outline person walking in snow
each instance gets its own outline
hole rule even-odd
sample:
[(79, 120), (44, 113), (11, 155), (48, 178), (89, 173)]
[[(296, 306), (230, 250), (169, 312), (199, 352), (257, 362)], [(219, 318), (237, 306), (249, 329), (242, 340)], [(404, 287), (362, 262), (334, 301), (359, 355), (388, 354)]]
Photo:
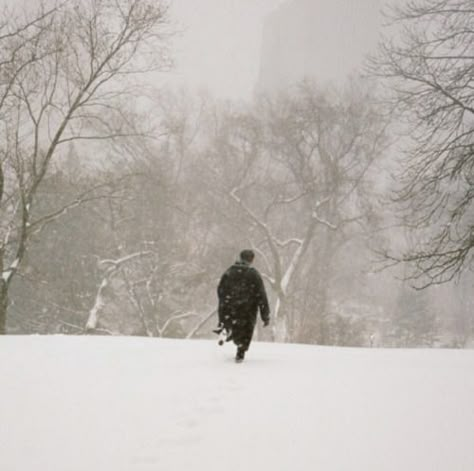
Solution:
[(270, 319), (270, 311), (267, 297), (263, 281), (259, 273), (252, 265), (255, 256), (253, 250), (243, 250), (240, 254), (240, 259), (227, 269), (221, 278), (217, 288), (218, 298), (218, 307), (219, 327), (213, 332), (220, 333), (225, 330), (228, 341), (232, 339), (237, 347), (236, 358), (237, 363), (243, 360), (251, 342), (259, 311), (264, 327), (268, 326)]

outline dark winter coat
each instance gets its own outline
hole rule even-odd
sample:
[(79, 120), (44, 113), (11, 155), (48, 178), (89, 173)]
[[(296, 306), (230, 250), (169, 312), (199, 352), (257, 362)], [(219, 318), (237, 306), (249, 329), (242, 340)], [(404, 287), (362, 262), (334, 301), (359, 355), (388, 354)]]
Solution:
[(252, 330), (255, 325), (258, 311), (260, 311), (261, 320), (268, 323), (270, 312), (266, 291), (261, 277), (257, 270), (244, 261), (238, 261), (231, 266), (222, 276), (218, 286), (219, 312), (219, 321), (227, 327), (233, 325), (251, 324)]

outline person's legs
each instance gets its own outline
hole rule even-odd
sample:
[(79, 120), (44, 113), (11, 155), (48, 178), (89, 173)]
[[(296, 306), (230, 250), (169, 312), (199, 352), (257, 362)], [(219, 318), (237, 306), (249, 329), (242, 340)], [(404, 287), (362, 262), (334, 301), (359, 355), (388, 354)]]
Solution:
[(240, 320), (234, 324), (232, 333), (233, 335), (233, 340), (237, 347), (236, 360), (241, 362), (244, 358), (246, 353), (249, 348), (252, 338), (255, 324), (250, 320)]

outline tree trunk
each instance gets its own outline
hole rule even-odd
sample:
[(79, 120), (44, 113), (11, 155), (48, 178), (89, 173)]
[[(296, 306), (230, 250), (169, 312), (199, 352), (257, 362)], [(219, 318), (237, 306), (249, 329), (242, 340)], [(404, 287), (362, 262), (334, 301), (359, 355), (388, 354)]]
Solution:
[(7, 310), (8, 298), (8, 289), (7, 284), (4, 279), (0, 279), (0, 335), (5, 335), (6, 333)]
[(288, 335), (288, 322), (286, 310), (286, 300), (283, 294), (279, 293), (275, 305), (273, 317), (272, 339), (276, 342), (283, 343), (287, 342), (289, 340)]

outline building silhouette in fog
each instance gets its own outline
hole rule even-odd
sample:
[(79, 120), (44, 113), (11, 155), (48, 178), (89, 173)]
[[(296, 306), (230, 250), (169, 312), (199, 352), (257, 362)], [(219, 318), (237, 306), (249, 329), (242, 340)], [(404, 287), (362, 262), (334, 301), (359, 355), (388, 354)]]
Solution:
[(270, 92), (287, 87), (305, 78), (311, 78), (320, 83), (330, 83), (341, 84), (348, 75), (355, 73), (362, 65), (366, 54), (373, 50), (376, 45), (381, 22), (380, 8), (383, 0), (289, 0), (283, 4), (266, 19), (264, 25), (259, 76), (256, 88), (257, 92)]

